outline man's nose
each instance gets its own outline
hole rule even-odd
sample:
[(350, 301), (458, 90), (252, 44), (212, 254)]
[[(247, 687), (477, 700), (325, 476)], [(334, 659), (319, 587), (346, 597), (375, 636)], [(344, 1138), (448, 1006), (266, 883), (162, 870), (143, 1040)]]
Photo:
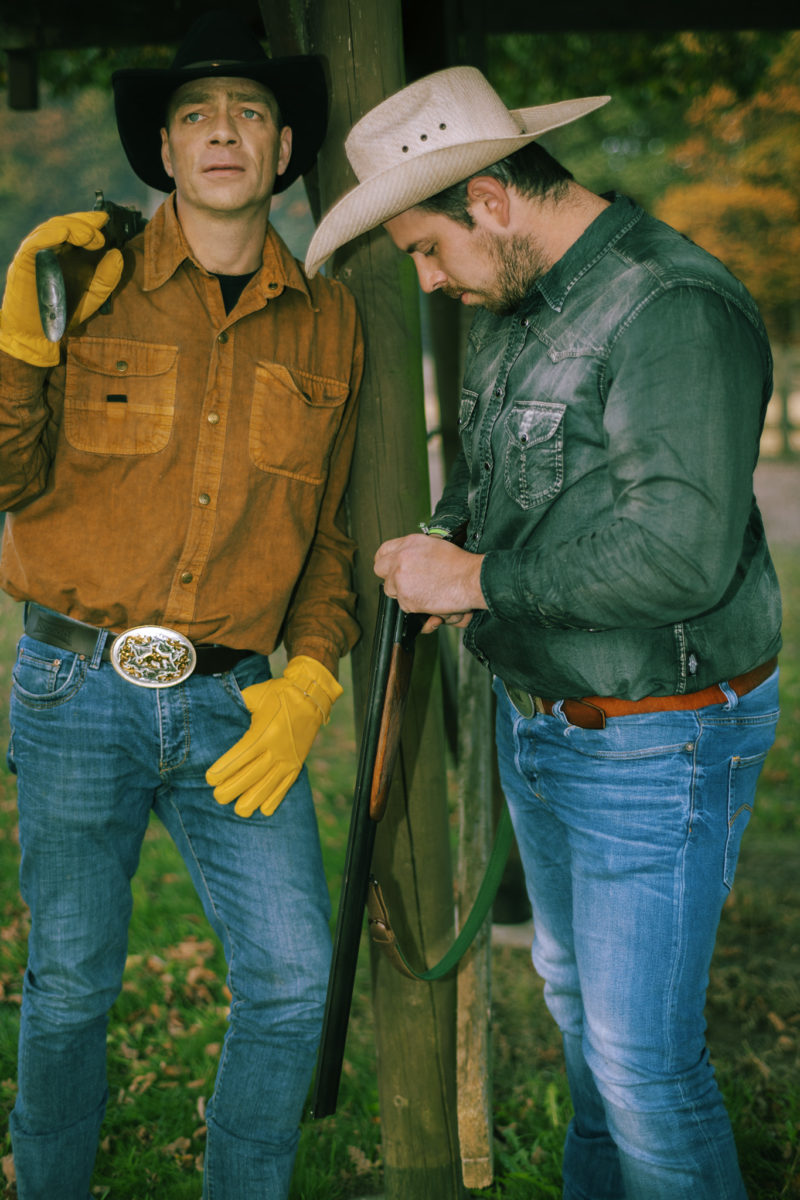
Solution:
[(447, 282), (447, 276), (444, 272), (425, 258), (421, 256), (414, 259), (420, 286), (425, 293), (431, 293), (440, 288)]
[(209, 129), (209, 140), (213, 143), (223, 143), (230, 144), (239, 140), (238, 130), (235, 123), (227, 111), (217, 111)]

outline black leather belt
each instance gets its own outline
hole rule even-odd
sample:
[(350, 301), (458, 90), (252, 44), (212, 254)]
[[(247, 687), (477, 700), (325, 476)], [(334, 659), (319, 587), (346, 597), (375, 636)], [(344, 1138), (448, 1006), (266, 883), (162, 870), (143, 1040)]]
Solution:
[[(117, 634), (68, 617), (34, 603), (28, 603), (25, 610), (24, 627), (26, 634), (38, 641), (90, 658), (94, 656), (100, 636), (107, 633), (101, 656), (103, 661), (111, 662), (111, 648)], [(203, 675), (219, 674), (230, 670), (244, 658), (256, 653), (250, 650), (240, 650), (214, 644), (199, 644), (194, 647), (197, 659), (193, 672)]]

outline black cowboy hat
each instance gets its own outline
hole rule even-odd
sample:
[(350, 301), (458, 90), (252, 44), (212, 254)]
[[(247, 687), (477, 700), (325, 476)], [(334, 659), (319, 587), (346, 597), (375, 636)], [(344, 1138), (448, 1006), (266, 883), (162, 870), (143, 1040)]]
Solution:
[(327, 90), (321, 60), (314, 56), (268, 58), (257, 38), (237, 16), (219, 10), (206, 13), (191, 27), (168, 69), (147, 68), (118, 70), (112, 76), (117, 124), (122, 144), (134, 172), (149, 186), (167, 193), (175, 186), (162, 165), (160, 129), (164, 126), (167, 102), (174, 91), (189, 80), (212, 77), (241, 77), (256, 80), (271, 90), (280, 108), (282, 124), (292, 127), (292, 153), (286, 172), (275, 179), (274, 192), (279, 193), (312, 167), (325, 134), (327, 119)]

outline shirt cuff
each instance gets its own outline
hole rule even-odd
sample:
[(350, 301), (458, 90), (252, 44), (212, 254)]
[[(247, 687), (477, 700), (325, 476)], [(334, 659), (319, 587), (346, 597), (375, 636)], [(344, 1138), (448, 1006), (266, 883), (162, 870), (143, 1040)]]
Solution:
[(533, 605), (532, 596), (526, 603), (517, 584), (518, 566), (517, 553), (508, 551), (490, 551), (485, 554), (481, 567), (480, 578), (481, 588), (490, 614), (500, 620), (511, 621), (523, 618)]
[(286, 643), (285, 647), (287, 658), (299, 656), (306, 656), (315, 660), (323, 665), (331, 674), (334, 678), (338, 678), (340, 655), (337, 647), (324, 640), (306, 637), (301, 637), (296, 642)]

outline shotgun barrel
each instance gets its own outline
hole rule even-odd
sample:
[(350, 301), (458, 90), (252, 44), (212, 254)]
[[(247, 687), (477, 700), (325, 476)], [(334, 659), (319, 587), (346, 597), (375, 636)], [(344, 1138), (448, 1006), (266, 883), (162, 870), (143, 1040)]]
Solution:
[(388, 598), (381, 588), (371, 659), (366, 715), (361, 744), (341, 890), (311, 1110), (314, 1119), (331, 1115), (336, 1109), (348, 1025), (377, 824), (384, 811), (397, 750), (413, 660), (415, 639), (426, 617), (402, 612), (396, 600)]

